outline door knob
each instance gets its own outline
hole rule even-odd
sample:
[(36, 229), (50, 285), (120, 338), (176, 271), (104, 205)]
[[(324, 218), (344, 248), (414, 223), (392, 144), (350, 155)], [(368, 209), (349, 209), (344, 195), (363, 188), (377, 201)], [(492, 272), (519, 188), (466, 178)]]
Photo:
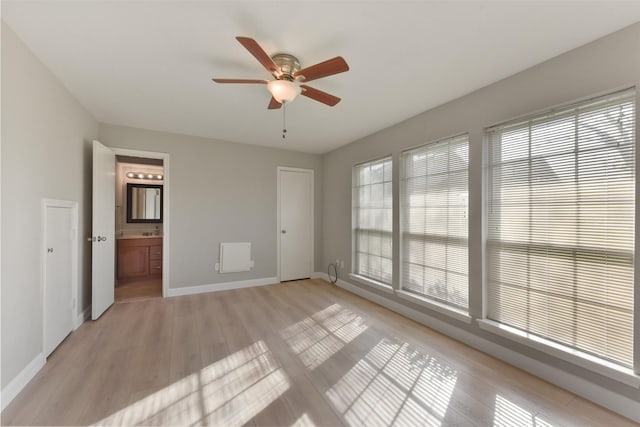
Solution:
[(47, 248), (47, 252), (49, 253), (53, 253), (54, 249), (52, 248)]
[(281, 230), (282, 235), (283, 234), (286, 234), (286, 230)]

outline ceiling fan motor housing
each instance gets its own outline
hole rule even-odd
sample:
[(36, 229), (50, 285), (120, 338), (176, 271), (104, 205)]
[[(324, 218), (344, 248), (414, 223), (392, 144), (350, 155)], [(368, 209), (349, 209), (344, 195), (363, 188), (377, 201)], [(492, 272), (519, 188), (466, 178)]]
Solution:
[(284, 53), (277, 53), (271, 56), (273, 61), (280, 69), (280, 73), (277, 72), (273, 74), (276, 79), (282, 79), (291, 81), (295, 81), (294, 74), (301, 69), (300, 63), (296, 57), (292, 55)]

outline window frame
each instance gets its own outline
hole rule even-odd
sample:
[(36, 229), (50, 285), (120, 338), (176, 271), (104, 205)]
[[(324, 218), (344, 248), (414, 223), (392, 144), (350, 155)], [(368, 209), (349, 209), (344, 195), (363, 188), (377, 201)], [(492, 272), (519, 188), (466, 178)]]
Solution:
[[(395, 195), (393, 190), (394, 184), (393, 174), (394, 168), (394, 160), (393, 155), (389, 154), (353, 164), (351, 171), (351, 263), (351, 270), (349, 274), (350, 278), (364, 285), (378, 289), (384, 292), (392, 294), (394, 291), (393, 285), (395, 276), (393, 255), (394, 245), (394, 236), (395, 230), (393, 225), (394, 221), (394, 201)], [(358, 215), (360, 206), (355, 205), (358, 197), (357, 186), (358, 179), (357, 174), (360, 167), (386, 161), (389, 161), (391, 165), (391, 178), (389, 182), (391, 185), (391, 195), (392, 201), (390, 209), (391, 213), (391, 229), (389, 233), (391, 237), (391, 256), (389, 259), (391, 262), (391, 279), (389, 283), (361, 274), (357, 271), (358, 267), (358, 222), (359, 224)], [(383, 177), (383, 184), (386, 182)]]
[[(473, 318), (470, 314), (471, 306), (471, 289), (469, 275), (468, 276), (470, 258), (469, 253), (469, 228), (470, 224), (469, 217), (469, 193), (470, 167), (471, 159), (469, 155), (470, 151), (470, 135), (467, 131), (449, 136), (432, 140), (403, 150), (400, 154), (399, 195), (400, 201), (398, 205), (399, 227), (398, 239), (399, 245), (399, 274), (398, 289), (395, 290), (398, 297), (429, 309), (457, 320), (468, 324), (472, 323)], [(405, 230), (403, 225), (404, 205), (404, 200), (406, 188), (407, 174), (404, 158), (406, 154), (416, 150), (425, 149), (430, 146), (456, 140), (457, 139), (466, 138), (467, 156), (467, 181), (466, 185), (467, 193), (467, 221), (466, 228), (467, 234), (466, 241), (467, 285), (467, 297), (468, 305), (466, 309), (452, 305), (434, 298), (411, 291), (409, 291), (403, 286), (404, 280), (404, 253), (403, 246), (405, 242)]]
[[(475, 319), (479, 328), (492, 334), (500, 336), (615, 380), (633, 387), (640, 387), (640, 315), (640, 275), (637, 268), (640, 264), (640, 222), (637, 215), (640, 204), (640, 173), (640, 152), (638, 145), (640, 134), (640, 126), (638, 126), (638, 113), (640, 106), (640, 97), (636, 86), (626, 86), (560, 104), (550, 108), (545, 108), (496, 123), (484, 129), (482, 150), (483, 190), (483, 221), (482, 244), (483, 272), (482, 279), (482, 299), (481, 316)], [(490, 130), (511, 123), (539, 118), (545, 114), (552, 115), (559, 110), (573, 107), (610, 96), (610, 98), (628, 91), (633, 91), (634, 119), (634, 129), (633, 133), (635, 156), (634, 175), (635, 210), (633, 264), (632, 268), (633, 274), (633, 303), (632, 326), (633, 330), (632, 355), (632, 367), (630, 368), (609, 360), (520, 329), (490, 319), (488, 315), (489, 264), (488, 253), (491, 172), (490, 147)]]

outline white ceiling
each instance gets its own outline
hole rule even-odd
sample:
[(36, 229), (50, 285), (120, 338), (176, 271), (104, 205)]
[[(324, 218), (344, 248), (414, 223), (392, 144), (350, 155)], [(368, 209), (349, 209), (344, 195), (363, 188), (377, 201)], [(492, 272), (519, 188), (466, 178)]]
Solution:
[[(640, 1), (559, 2), (519, 1), (506, 2), (466, 1), (294, 1), (22, 1), (2, 0), (2, 18), (93, 115), (102, 122), (317, 153), (323, 153), (401, 121), (636, 22), (640, 21)], [(283, 52), (295, 54), (305, 67), (341, 54), (351, 67), (349, 72), (314, 81), (308, 85), (341, 97), (343, 102), (332, 108), (301, 96), (287, 107), (287, 140), (281, 139), (282, 110), (266, 110), (270, 96), (263, 85), (215, 85), (210, 78), (270, 78), (257, 61), (234, 39), (238, 35), (253, 37), (268, 53)]]

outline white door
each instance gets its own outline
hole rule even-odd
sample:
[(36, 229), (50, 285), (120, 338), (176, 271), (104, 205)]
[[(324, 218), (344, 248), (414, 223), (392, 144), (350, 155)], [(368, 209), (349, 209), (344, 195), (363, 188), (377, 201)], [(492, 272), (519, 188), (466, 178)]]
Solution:
[(73, 302), (72, 287), (72, 240), (73, 236), (72, 209), (67, 207), (59, 207), (47, 206), (45, 212), (46, 246), (44, 278), (44, 346), (45, 356), (49, 355), (64, 339), (73, 330), (72, 306)]
[(115, 153), (110, 149), (97, 141), (93, 141), (93, 181), (92, 216), (92, 319), (96, 320), (102, 313), (114, 303), (115, 276), (114, 278), (115, 261)]
[(280, 280), (283, 281), (309, 278), (313, 270), (313, 170), (279, 168), (278, 172), (280, 225), (279, 229), (280, 247)]

